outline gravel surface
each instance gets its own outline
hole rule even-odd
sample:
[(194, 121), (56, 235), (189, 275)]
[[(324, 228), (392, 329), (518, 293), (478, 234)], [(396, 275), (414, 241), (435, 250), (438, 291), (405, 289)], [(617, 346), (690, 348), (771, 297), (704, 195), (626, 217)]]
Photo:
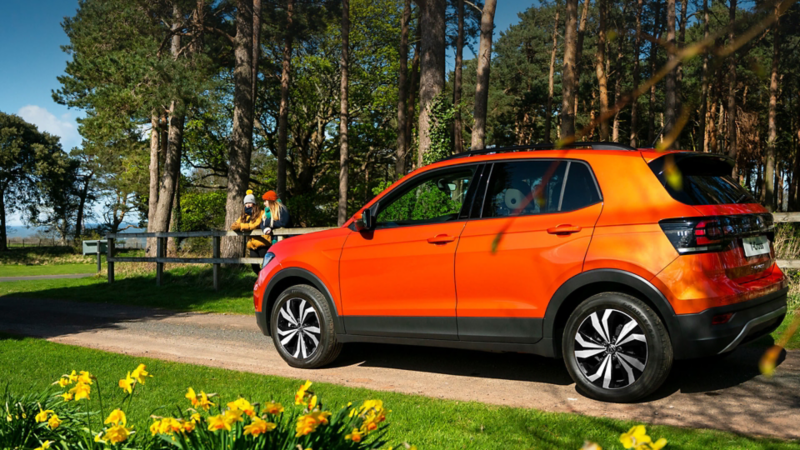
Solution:
[(28, 276), (6, 277), (0, 277), (0, 282), (18, 281), (35, 280), (48, 279), (71, 278), (80, 278), (91, 277), (95, 275), (95, 273), (87, 273), (85, 274), (70, 274), (50, 275)]
[(645, 401), (633, 404), (607, 404), (588, 399), (577, 392), (561, 361), (521, 354), (477, 352), (462, 350), (350, 343), (332, 366), (316, 370), (295, 369), (286, 365), (276, 352), (270, 339), (261, 334), (252, 316), (190, 313), (118, 305), (2, 297), (0, 301), (0, 331), (44, 338), (56, 342), (121, 353), (272, 375), (450, 399), (582, 414), (698, 428), (712, 428), (750, 435), (765, 435), (788, 439), (800, 439), (800, 352), (790, 351), (783, 355), (774, 377), (768, 378), (759, 374), (757, 366), (765, 347), (753, 344), (738, 349), (727, 357), (676, 363), (665, 385)]

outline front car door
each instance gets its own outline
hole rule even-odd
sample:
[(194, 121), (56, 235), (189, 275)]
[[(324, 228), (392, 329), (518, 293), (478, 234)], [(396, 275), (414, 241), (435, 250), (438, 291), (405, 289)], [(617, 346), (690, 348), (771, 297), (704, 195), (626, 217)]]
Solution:
[(602, 208), (601, 196), (590, 168), (585, 162), (564, 160), (516, 160), (497, 162), (486, 169), (490, 174), (481, 209), (475, 208), (461, 235), (456, 257), (457, 319), (460, 340), (492, 342), (536, 343), (541, 337), (544, 314), (551, 296), (563, 282), (580, 273), (593, 231)]
[(353, 231), (346, 240), (340, 259), (340, 285), (345, 327), (348, 334), (458, 340), (456, 324), (456, 301), (454, 271), (455, 251), (468, 214), (462, 210), (467, 198), (474, 194), (470, 188), (479, 165), (473, 164), (424, 172), (400, 185), (374, 206), (376, 226), (372, 231)]

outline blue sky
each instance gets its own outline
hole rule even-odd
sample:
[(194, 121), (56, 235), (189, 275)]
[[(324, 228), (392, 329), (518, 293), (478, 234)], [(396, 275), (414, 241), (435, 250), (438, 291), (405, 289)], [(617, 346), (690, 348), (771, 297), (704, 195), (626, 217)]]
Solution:
[[(36, 125), (42, 130), (60, 136), (63, 149), (68, 150), (81, 144), (75, 119), (82, 116), (81, 112), (58, 104), (53, 101), (51, 91), (59, 89), (57, 77), (62, 74), (69, 56), (60, 49), (69, 42), (60, 25), (64, 17), (74, 15), (78, 4), (77, 0), (3, 0), (0, 4), (0, 15), (3, 19), (3, 25), (0, 29), (0, 41), (5, 43), (0, 49), (0, 111), (20, 115), (23, 119)], [(534, 4), (536, 0), (498, 0), (495, 22), (495, 38), (499, 37), (499, 33), (518, 21), (518, 14)], [(448, 51), (448, 69), (452, 69), (454, 56), (452, 51)], [(18, 218), (11, 216), (10, 225), (20, 225)], [(465, 58), (472, 58), (471, 51), (465, 50)]]

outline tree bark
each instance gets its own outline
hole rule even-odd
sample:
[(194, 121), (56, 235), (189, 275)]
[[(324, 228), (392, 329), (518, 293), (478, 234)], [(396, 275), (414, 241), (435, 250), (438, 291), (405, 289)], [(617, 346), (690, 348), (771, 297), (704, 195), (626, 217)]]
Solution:
[[(656, 87), (655, 84), (650, 88), (650, 93), (648, 113), (648, 145), (654, 145), (655, 137), (655, 93)], [(655, 39), (659, 39), (661, 32), (662, 22), (661, 5), (660, 0), (657, 5), (656, 14), (653, 26), (653, 36)], [(651, 42), (649, 58), (650, 72), (652, 74), (656, 73), (657, 51), (657, 44)]]
[(545, 116), (545, 130), (544, 141), (547, 143), (551, 142), (552, 103), (554, 94), (554, 81), (555, 63), (558, 44), (558, 33), (559, 11), (556, 6), (553, 34), (553, 47), (551, 53), (549, 77), (548, 93)]
[[(666, 77), (665, 100), (665, 104), (664, 108), (665, 114), (664, 120), (665, 124), (663, 132), (664, 137), (672, 132), (677, 120), (677, 103), (676, 80), (676, 68), (667, 73)], [(676, 51), (676, 0), (667, 0), (667, 27), (666, 31), (667, 42), (668, 64), (673, 64), (677, 58)], [(669, 146), (670, 149), (679, 147), (677, 140)]]
[(5, 207), (4, 196), (5, 186), (0, 185), (0, 251), (4, 251), (8, 250), (7, 243), (8, 242), (6, 226), (6, 212)]
[(778, 62), (780, 55), (780, 25), (779, 21), (780, 15), (777, 3), (774, 8), (775, 22), (773, 25), (773, 54), (770, 81), (770, 91), (768, 117), (767, 159), (765, 173), (765, 202), (767, 206), (771, 210), (773, 195), (774, 197), (774, 186), (773, 181), (775, 169), (777, 129), (776, 120), (778, 89)]
[(481, 21), (481, 29), (479, 51), (477, 65), (477, 76), (474, 109), (474, 124), (472, 132), (472, 136), (471, 149), (476, 150), (485, 148), (486, 125), (488, 104), (488, 96), (490, 76), (492, 44), (492, 37), (494, 25), (494, 18), (497, 0), (486, 0), (483, 9)]
[[(84, 230), (84, 226), (83, 226), (85, 214), (85, 210), (88, 193), (91, 182), (94, 176), (94, 172), (92, 171), (84, 177), (83, 185), (79, 193), (79, 203), (76, 220), (75, 231), (75, 241), (79, 240)], [(157, 187), (157, 178), (156, 181), (156, 189)]]
[[(597, 47), (595, 55), (595, 66), (598, 83), (600, 110), (601, 117), (605, 117), (608, 110), (608, 93), (606, 65), (606, 30), (607, 0), (597, 0), (599, 19), (599, 25), (597, 39)], [(600, 125), (600, 141), (608, 141), (610, 132), (608, 120), (602, 119)]]
[[(615, 65), (614, 104), (616, 105), (620, 102), (622, 95), (623, 66), (624, 54), (625, 33), (626, 28), (622, 27), (616, 39), (617, 43), (617, 55)], [(620, 115), (621, 111), (619, 109), (614, 115), (612, 130), (612, 142), (619, 142), (620, 128)], [(625, 2), (622, 12), (623, 21), (626, 16), (629, 4), (629, 3)]]
[[(253, 4), (252, 0), (238, 0), (236, 21), (234, 81), (234, 105), (232, 129), (232, 139), (230, 149), (228, 173), (225, 230), (229, 228), (242, 213), (244, 196), (249, 184), (253, 129), (253, 70)], [(243, 238), (238, 236), (223, 239), (222, 258), (241, 257), (243, 250)]]
[[(708, 104), (709, 87), (708, 78), (708, 58), (709, 60), (708, 49), (703, 51), (701, 82), (701, 94), (699, 120), (699, 134), (701, 141), (701, 152), (708, 152), (708, 141), (706, 131)], [(704, 40), (708, 39), (709, 25), (708, 0), (703, 0)]]
[(561, 126), (560, 128), (561, 139), (566, 139), (574, 136), (575, 132), (575, 119), (574, 112), (576, 81), (576, 66), (577, 34), (577, 6), (578, 0), (566, 0), (565, 39), (565, 46), (563, 62), (562, 87)]
[[(688, 0), (681, 0), (681, 12), (678, 31), (678, 42), (677, 40), (678, 49), (681, 49), (685, 47), (686, 26), (688, 5)], [(683, 102), (682, 98), (683, 70), (683, 63), (679, 62), (677, 67), (676, 78), (676, 101), (677, 111), (681, 111)]]
[[(736, 101), (735, 97), (736, 73), (736, 54), (734, 51), (729, 57), (729, 61), (728, 70), (730, 78), (728, 86), (728, 127), (727, 132), (729, 139), (728, 155), (735, 161), (732, 173), (733, 177), (738, 180), (738, 165), (737, 144), (736, 119)], [(735, 32), (732, 24), (735, 22), (737, 0), (730, 0), (729, 19), (731, 26), (728, 35), (729, 45), (733, 45), (735, 38)]]
[(453, 104), (455, 109), (454, 126), (454, 153), (460, 153), (464, 151), (463, 144), (463, 126), (460, 106), (462, 94), (463, 49), (464, 45), (464, 24), (465, 20), (464, 7), (464, 0), (457, 0), (458, 30), (457, 34), (455, 64), (454, 75), (454, 97)]
[[(150, 155), (149, 170), (150, 179), (149, 184), (148, 215), (148, 221), (147, 232), (153, 232), (158, 203), (159, 175), (159, 152), (160, 146), (159, 141), (160, 131), (159, 116), (154, 112), (151, 117)], [(155, 252), (156, 238), (148, 238), (146, 244), (146, 253), (149, 258), (155, 256)]]
[[(399, 75), (398, 98), (398, 119), (397, 146), (395, 168), (395, 180), (400, 179), (405, 175), (406, 161), (409, 148), (408, 137), (406, 131), (407, 123), (410, 119), (408, 116), (407, 106), (409, 94), (408, 77), (408, 58), (409, 48), (408, 43), (409, 27), (411, 12), (411, 0), (405, 0), (402, 20), (401, 25), (401, 39), (399, 49)], [(458, 62), (455, 69), (458, 71)]]
[(281, 81), (281, 97), (279, 109), (278, 128), (277, 163), (277, 193), (279, 198), (286, 199), (287, 189), (286, 177), (288, 126), (289, 100), (289, 95), (293, 38), (291, 33), (291, 29), (293, 18), (293, 10), (294, 0), (287, 0), (287, 8), (286, 6), (287, 19), (284, 40)]
[(420, 0), (419, 3), (421, 12), (420, 25), (422, 32), (420, 70), (420, 100), (418, 152), (417, 159), (417, 167), (422, 167), (424, 154), (429, 150), (431, 143), (429, 132), (430, 128), (429, 105), (434, 98), (441, 93), (444, 88), (445, 54), (445, 28), (446, 0)]
[(573, 98), (573, 112), (575, 119), (573, 120), (577, 120), (579, 102), (578, 99), (578, 91), (580, 86), (580, 82), (582, 65), (583, 45), (588, 17), (588, 12), (590, 0), (584, 0), (580, 21), (579, 20), (577, 31), (577, 38), (575, 64), (575, 88), (574, 86), (575, 94)]
[(342, 41), (342, 52), (340, 64), (341, 75), (340, 98), (340, 162), (339, 185), (338, 220), (338, 226), (342, 225), (348, 220), (347, 211), (348, 179), (349, 160), (348, 155), (348, 92), (349, 36), (350, 23), (349, 14), (349, 0), (342, 0), (342, 17), (341, 21)]
[[(406, 140), (409, 152), (412, 146), (413, 128), (415, 123), (414, 118), (416, 108), (416, 104), (419, 97), (420, 71), (421, 35), (421, 30), (418, 23), (416, 35), (416, 43), (414, 57), (412, 61), (412, 66), (410, 76), (410, 83), (407, 107), (406, 134)], [(404, 163), (405, 164), (404, 171), (408, 170), (409, 162), (409, 156), (407, 153)]]
[[(640, 74), (641, 33), (641, 20), (643, 5), (643, 0), (637, 0), (636, 25), (636, 32), (634, 49), (633, 74), (633, 90), (635, 91), (639, 88)], [(633, 148), (639, 146), (638, 137), (638, 98), (633, 98), (632, 102), (631, 117), (630, 144)]]
[(260, 55), (260, 45), (262, 6), (262, 0), (253, 0), (253, 34), (252, 79), (253, 113), (255, 118), (255, 109), (257, 92), (258, 72), (258, 63)]

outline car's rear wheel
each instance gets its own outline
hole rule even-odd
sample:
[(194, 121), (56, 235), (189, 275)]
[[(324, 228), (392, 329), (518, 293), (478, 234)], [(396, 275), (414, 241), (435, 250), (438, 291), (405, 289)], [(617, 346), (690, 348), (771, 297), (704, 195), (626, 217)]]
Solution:
[(314, 287), (306, 285), (297, 285), (289, 288), (281, 293), (273, 306), (270, 321), (272, 328), (271, 336), (280, 356), (291, 366), (301, 368), (317, 368), (331, 363), (341, 352), (342, 344), (337, 342), (333, 322), (333, 318), (327, 303), (322, 293)]
[(580, 304), (568, 319), (562, 339), (562, 351), (567, 369), (580, 390), (588, 396), (599, 400), (617, 402), (628, 402), (638, 400), (659, 388), (667, 378), (673, 361), (672, 347), (667, 331), (657, 314), (641, 300), (625, 294), (610, 292), (595, 295)]

